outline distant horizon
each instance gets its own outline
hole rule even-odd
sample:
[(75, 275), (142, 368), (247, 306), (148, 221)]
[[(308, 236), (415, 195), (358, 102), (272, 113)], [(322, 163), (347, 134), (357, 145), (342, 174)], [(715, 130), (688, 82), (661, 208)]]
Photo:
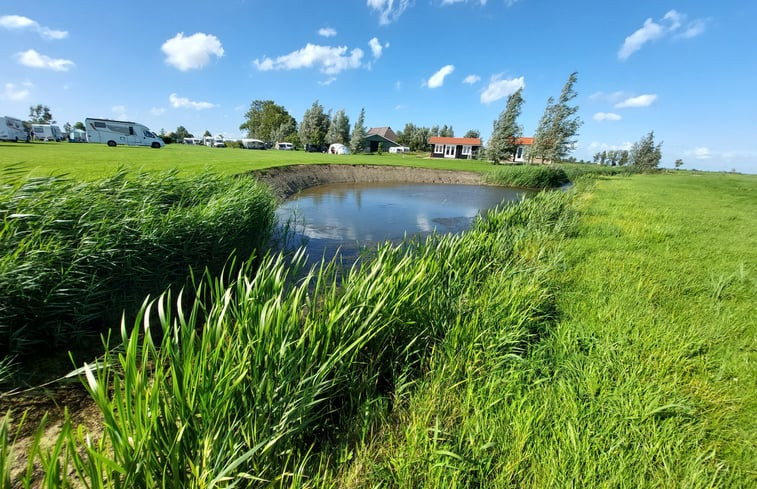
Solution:
[(757, 16), (757, 4), (734, 0), (712, 3), (701, 0), (660, 2), (643, 0), (626, 5), (585, 0), (549, 8), (535, 0), (433, 0), (425, 2), (379, 0), (330, 2), (328, 8), (316, 3), (286, 0), (267, 5), (241, 1), (213, 6), (213, 15), (199, 14), (208, 8), (199, 2), (185, 2), (180, 6), (137, 2), (132, 10), (92, 11), (85, 16), (60, 4), (44, 10), (31, 5), (0, 10), (0, 58), (5, 60), (0, 80), (0, 115), (27, 120), (30, 106), (46, 104), (60, 127), (92, 117), (139, 122), (155, 132), (171, 132), (181, 125), (197, 137), (207, 131), (237, 140), (247, 135), (239, 129), (252, 100), (274, 100), (300, 122), (304, 113), (317, 99), (326, 111), (345, 109), (352, 127), (362, 107), (366, 111), (366, 127), (390, 127), (397, 133), (409, 122), (419, 126), (450, 125), (458, 137), (475, 128), (486, 142), (509, 94), (522, 87), (525, 101), (519, 122), (525, 136), (533, 136), (549, 97), (557, 97), (570, 72), (578, 72), (576, 103), (582, 123), (573, 157), (589, 162), (601, 150), (625, 149), (651, 131), (662, 145), (662, 167), (672, 168), (676, 159), (683, 159), (683, 169), (757, 174), (757, 103), (753, 94), (757, 81), (757, 65), (747, 62), (757, 38), (752, 25)]

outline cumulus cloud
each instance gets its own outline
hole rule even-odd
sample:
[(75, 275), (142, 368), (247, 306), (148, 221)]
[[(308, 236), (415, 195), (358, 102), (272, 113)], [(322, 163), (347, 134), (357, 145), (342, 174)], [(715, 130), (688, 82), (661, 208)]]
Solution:
[(597, 121), (617, 121), (623, 118), (619, 115), (614, 113), (604, 112), (599, 112), (594, 114), (593, 118)]
[(369, 41), (369, 45), (371, 49), (374, 59), (377, 59), (381, 57), (384, 48), (389, 48), (389, 43), (382, 45), (376, 37), (374, 37)]
[(347, 53), (348, 49), (346, 46), (336, 47), (316, 45), (308, 43), (304, 48), (274, 59), (266, 57), (261, 60), (255, 59), (254, 63), (258, 70), (262, 71), (277, 70), (292, 70), (296, 69), (318, 67), (321, 72), (330, 75), (335, 75), (346, 69), (355, 69), (361, 66), (364, 54), (361, 49), (356, 48)]
[(631, 97), (619, 102), (614, 105), (615, 108), (631, 108), (646, 107), (651, 105), (656, 100), (657, 96), (656, 94), (644, 94), (635, 97)]
[(467, 76), (466, 76), (462, 83), (464, 83), (472, 85), (480, 81), (481, 77), (477, 75), (472, 74)]
[[(622, 60), (626, 59), (632, 54), (642, 48), (644, 44), (664, 37), (675, 33), (675, 38), (693, 38), (703, 33), (706, 28), (706, 20), (702, 19), (696, 19), (687, 23), (687, 16), (675, 10), (669, 10), (658, 23), (650, 18), (646, 19), (642, 27), (638, 29), (626, 38), (618, 53), (618, 58)], [(683, 26), (684, 28), (683, 32), (676, 34)]]
[(0, 16), (0, 27), (13, 30), (32, 29), (45, 39), (54, 40), (64, 39), (68, 36), (68, 32), (61, 30), (55, 30), (41, 25), (37, 22), (24, 16), (11, 15)]
[(488, 87), (481, 93), (480, 99), (481, 103), (488, 104), (508, 96), (514, 93), (519, 89), (525, 88), (525, 82), (523, 77), (508, 79), (501, 79), (501, 75), (495, 75), (491, 77)]
[(379, 14), (379, 23), (382, 25), (387, 25), (397, 20), (411, 4), (411, 0), (367, 0), (367, 6)]
[(429, 88), (437, 88), (442, 86), (445, 78), (453, 72), (455, 68), (454, 65), (449, 64), (443, 67), (431, 76), (428, 80), (426, 84)]
[(337, 35), (337, 31), (334, 29), (330, 27), (325, 27), (320, 29), (319, 28), (318, 34), (323, 37), (330, 38), (328, 37), (333, 37)]
[(31, 83), (24, 83), (21, 87), (13, 83), (5, 83), (2, 93), (0, 96), (3, 100), (16, 101), (23, 101), (28, 97), (30, 93)]
[[(468, 3), (470, 0), (442, 0), (441, 5), (450, 5), (458, 3)], [(484, 7), (487, 3), (487, 0), (474, 0), (470, 3), (477, 3)], [(505, 3), (510, 6), (519, 0), (505, 0)]]
[(182, 31), (174, 37), (164, 42), (160, 49), (166, 54), (165, 62), (173, 66), (182, 71), (187, 71), (191, 69), (200, 69), (209, 63), (213, 55), (219, 58), (223, 56), (224, 50), (220, 41), (216, 36), (203, 33), (196, 33), (186, 38)]
[(203, 110), (213, 108), (218, 105), (207, 102), (196, 102), (184, 97), (179, 97), (177, 94), (173, 93), (169, 95), (169, 101), (174, 108), (187, 108), (197, 110)]
[(319, 85), (324, 86), (328, 86), (332, 84), (337, 78), (332, 76), (322, 81), (317, 82)]
[(65, 59), (55, 59), (39, 53), (33, 49), (29, 49), (29, 50), (15, 54), (19, 63), (25, 66), (35, 68), (47, 69), (55, 71), (67, 71), (75, 65), (73, 61)]
[(615, 144), (610, 144), (602, 142), (593, 141), (588, 145), (588, 149), (591, 151), (624, 150), (629, 151), (633, 148), (633, 142), (624, 142), (619, 145)]

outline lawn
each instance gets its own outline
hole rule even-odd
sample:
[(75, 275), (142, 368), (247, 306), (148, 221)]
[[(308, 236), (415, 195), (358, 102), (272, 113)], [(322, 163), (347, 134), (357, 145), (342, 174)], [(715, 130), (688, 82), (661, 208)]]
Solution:
[(374, 164), (485, 172), (493, 167), (489, 163), (476, 160), (448, 160), (428, 158), (428, 153), (401, 155), (385, 153), (380, 156), (367, 154), (355, 155), (334, 155), (299, 151), (251, 150), (172, 144), (160, 149), (123, 146), (112, 148), (102, 144), (38, 143), (0, 143), (0, 169), (16, 167), (31, 176), (45, 176), (66, 174), (73, 178), (90, 180), (112, 175), (120, 166), (130, 172), (176, 169), (183, 175), (196, 174), (208, 170), (218, 174), (236, 174), (267, 167), (300, 164)]

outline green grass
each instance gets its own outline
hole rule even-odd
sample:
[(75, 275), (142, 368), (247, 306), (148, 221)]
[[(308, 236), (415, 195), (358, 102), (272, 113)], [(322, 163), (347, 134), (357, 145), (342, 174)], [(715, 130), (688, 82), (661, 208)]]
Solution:
[(221, 175), (231, 175), (274, 166), (301, 164), (366, 164), (404, 166), (485, 172), (492, 168), (491, 164), (476, 160), (458, 160), (430, 159), (427, 152), (416, 155), (395, 155), (387, 153), (380, 155), (333, 155), (318, 153), (308, 153), (301, 151), (251, 150), (172, 144), (160, 149), (122, 146), (112, 148), (100, 144), (49, 143), (0, 143), (0, 170), (7, 167), (21, 167), (31, 176), (46, 176), (66, 174), (75, 179), (95, 179), (109, 176), (122, 167), (131, 173), (177, 170), (183, 175), (193, 175), (208, 170)]
[(522, 188), (540, 189), (551, 188), (556, 188), (569, 182), (568, 178), (564, 170), (558, 166), (532, 165), (505, 165), (498, 167), (486, 175), (486, 181), (500, 185)]

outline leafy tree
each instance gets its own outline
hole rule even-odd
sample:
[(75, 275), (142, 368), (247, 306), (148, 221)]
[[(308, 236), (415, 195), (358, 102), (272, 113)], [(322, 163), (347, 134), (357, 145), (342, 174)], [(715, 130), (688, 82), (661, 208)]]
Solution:
[(682, 159), (676, 159), (674, 163), (675, 168), (678, 169), (682, 166), (683, 166), (684, 163)]
[(520, 115), (524, 101), (522, 97), (522, 89), (519, 89), (508, 97), (506, 107), (500, 114), (499, 118), (493, 123), (493, 129), (491, 137), (488, 143), (487, 152), (488, 158), (495, 163), (514, 157), (518, 146), (517, 141), (522, 135), (522, 127), (516, 122)]
[(184, 126), (178, 126), (174, 134), (174, 137), (177, 142), (181, 142), (186, 138), (191, 138), (193, 137)]
[(319, 146), (325, 144), (327, 135), (329, 130), (330, 116), (324, 112), (323, 106), (316, 101), (312, 105), (310, 109), (306, 110), (299, 128), (299, 134), (302, 144), (309, 145), (315, 145)]
[(73, 128), (71, 124), (68, 122), (66, 122), (63, 127), (64, 131), (66, 134), (70, 134)]
[(549, 98), (543, 115), (540, 121), (534, 136), (534, 142), (531, 149), (531, 158), (541, 158), (542, 161), (553, 162), (566, 158), (575, 145), (578, 132), (582, 122), (577, 115), (578, 107), (569, 105), (570, 101), (576, 97), (577, 93), (573, 88), (577, 80), (577, 72), (572, 72), (566, 82), (556, 103), (553, 97)]
[(86, 130), (85, 126), (83, 122), (79, 121), (80, 122), (76, 122), (73, 127), (74, 130), (82, 130), (82, 131)]
[(240, 130), (245, 130), (248, 138), (256, 138), (264, 141), (275, 142), (274, 132), (279, 131), (285, 123), (288, 127), (296, 126), (296, 120), (288, 113), (284, 107), (276, 104), (271, 100), (254, 100), (245, 115), (245, 121), (239, 126)]
[(660, 163), (661, 157), (661, 150), (662, 142), (656, 145), (654, 143), (654, 132), (652, 131), (634, 144), (630, 152), (629, 158), (632, 165), (646, 171), (656, 169)]
[(362, 153), (365, 148), (365, 140), (367, 131), (365, 125), (365, 110), (363, 107), (353, 129), (350, 141), (350, 151), (355, 154)]
[(445, 123), (439, 131), (438, 135), (441, 137), (454, 137), (454, 131), (451, 125), (448, 127)]
[(463, 137), (466, 138), (480, 138), (480, 133), (478, 130), (474, 129), (470, 130), (468, 130)]
[(53, 119), (52, 115), (48, 106), (40, 104), (34, 106), (30, 106), (29, 111), (29, 122), (37, 124), (47, 124), (56, 123)]
[(334, 115), (332, 119), (327, 138), (327, 143), (335, 143), (348, 144), (350, 139), (350, 129), (349, 118), (343, 109), (339, 109)]
[(205, 132), (203, 134), (203, 138), (208, 137), (212, 137), (212, 135), (209, 130), (205, 130)]
[[(271, 131), (271, 140), (279, 142), (291, 142), (297, 146), (299, 143), (299, 138), (297, 131), (296, 123), (293, 118), (292, 120), (283, 123), (277, 128)], [(298, 142), (295, 144), (295, 139)]]

